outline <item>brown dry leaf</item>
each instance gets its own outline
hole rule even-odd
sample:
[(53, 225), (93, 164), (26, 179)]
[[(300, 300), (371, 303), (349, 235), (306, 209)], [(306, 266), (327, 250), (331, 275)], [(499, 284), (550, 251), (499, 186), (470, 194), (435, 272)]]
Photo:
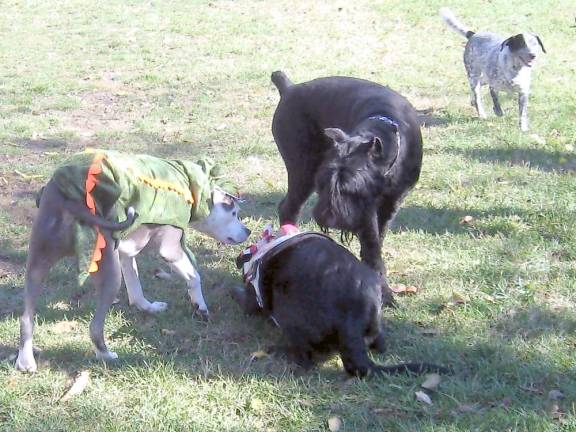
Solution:
[(438, 385), (440, 384), (441, 380), (441, 378), (439, 374), (433, 373), (431, 374), (427, 374), (426, 377), (425, 381), (421, 384), (421, 387), (428, 390), (435, 390)]
[(342, 421), (339, 417), (335, 416), (333, 416), (328, 419), (328, 427), (331, 432), (335, 432), (339, 431), (342, 425)]
[(464, 225), (469, 225), (473, 223), (474, 221), (474, 217), (469, 215), (466, 215), (460, 219), (459, 224)]
[(398, 294), (400, 293), (404, 293), (406, 290), (406, 285), (405, 285), (401, 283), (397, 283), (399, 284), (394, 284), (390, 285), (390, 287), (391, 291)]
[(65, 402), (74, 397), (80, 395), (84, 391), (87, 386), (89, 382), (89, 372), (87, 369), (76, 374), (74, 378), (71, 386), (65, 394), (60, 398), (59, 402)]
[(419, 391), (415, 392), (416, 399), (420, 402), (430, 405), (432, 405), (432, 401), (429, 395), (426, 393), (422, 391)]
[(405, 284), (399, 283), (397, 284), (392, 284), (390, 287), (391, 291), (392, 291), (397, 294), (415, 294), (418, 290), (417, 286), (412, 285), (406, 286)]
[(259, 351), (253, 352), (250, 359), (251, 361), (261, 359), (269, 356), (269, 355), (266, 351), (260, 350)]

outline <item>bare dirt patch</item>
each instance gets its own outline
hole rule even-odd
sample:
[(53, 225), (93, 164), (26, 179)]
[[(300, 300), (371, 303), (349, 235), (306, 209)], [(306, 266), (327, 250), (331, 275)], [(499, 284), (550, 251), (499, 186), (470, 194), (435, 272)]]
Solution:
[(94, 78), (89, 76), (83, 79), (91, 82), (95, 89), (80, 96), (81, 102), (81, 107), (72, 111), (60, 112), (58, 114), (62, 128), (75, 133), (82, 144), (90, 144), (98, 132), (107, 131), (115, 131), (126, 132), (132, 130), (135, 122), (143, 117), (149, 110), (151, 106), (146, 100), (141, 91), (130, 86), (119, 79), (120, 74), (110, 71), (105, 71), (98, 77)]

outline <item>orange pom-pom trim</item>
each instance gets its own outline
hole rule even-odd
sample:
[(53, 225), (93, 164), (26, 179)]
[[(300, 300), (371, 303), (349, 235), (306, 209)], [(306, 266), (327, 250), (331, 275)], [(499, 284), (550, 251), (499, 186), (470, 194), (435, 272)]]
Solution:
[[(88, 208), (93, 215), (96, 215), (96, 207), (94, 198), (91, 193), (99, 182), (98, 176), (102, 171), (101, 161), (106, 157), (103, 153), (96, 153), (88, 169), (85, 183), (86, 197), (86, 204)], [(99, 227), (95, 226), (97, 235), (95, 247), (92, 256), (88, 271), (90, 273), (94, 273), (98, 271), (100, 262), (102, 258), (102, 251), (106, 245), (106, 240), (100, 231)]]

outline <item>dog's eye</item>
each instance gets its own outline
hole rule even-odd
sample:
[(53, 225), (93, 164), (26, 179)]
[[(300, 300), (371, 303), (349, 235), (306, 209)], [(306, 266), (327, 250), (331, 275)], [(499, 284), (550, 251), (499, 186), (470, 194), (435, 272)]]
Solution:
[(237, 211), (233, 211), (232, 214), (235, 218), (237, 215)]

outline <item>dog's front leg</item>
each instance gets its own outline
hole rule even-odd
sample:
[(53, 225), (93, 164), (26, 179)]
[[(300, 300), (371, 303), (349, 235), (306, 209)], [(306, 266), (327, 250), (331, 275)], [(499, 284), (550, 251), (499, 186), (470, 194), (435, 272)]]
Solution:
[(202, 318), (207, 319), (209, 315), (209, 312), (203, 296), (201, 285), (201, 280), (200, 276), (185, 253), (182, 253), (181, 257), (178, 259), (169, 263), (172, 268), (185, 279), (188, 289), (188, 293), (192, 303), (198, 307), (198, 312)]
[(500, 116), (498, 117), (503, 116), (503, 112), (499, 102), (497, 91), (490, 87), (490, 93), (493, 103), (493, 110), (495, 114), (495, 115)]
[(528, 113), (528, 93), (522, 92), (519, 96), (519, 123), (521, 131), (525, 132), (529, 130)]
[(375, 217), (374, 217), (364, 225), (358, 233), (357, 232), (361, 248), (360, 254), (361, 260), (367, 264), (380, 274), (385, 276), (386, 272), (384, 263), (381, 257), (381, 243), (379, 233), (378, 224)]
[(150, 302), (144, 297), (142, 287), (138, 275), (137, 263), (135, 257), (120, 253), (120, 260), (122, 272), (127, 290), (129, 302), (130, 305), (135, 305), (139, 310), (151, 313), (155, 313), (163, 311), (167, 309), (167, 303), (161, 302)]

